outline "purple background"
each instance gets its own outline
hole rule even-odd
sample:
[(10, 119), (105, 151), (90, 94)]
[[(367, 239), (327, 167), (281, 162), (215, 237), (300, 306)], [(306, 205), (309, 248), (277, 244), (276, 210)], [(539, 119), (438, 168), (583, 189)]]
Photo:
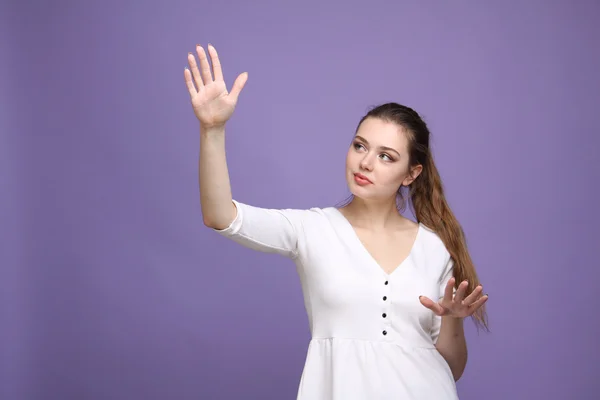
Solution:
[(467, 371), (458, 384), (461, 399), (598, 399), (600, 357), (597, 290), (600, 272), (596, 254), (600, 244), (597, 186), (600, 181), (598, 115), (600, 102), (599, 1), (492, 1), (366, 2), (184, 1), (173, 2), (105, 1), (3, 2), (0, 127), (0, 399), (294, 399), (310, 337), (298, 279), (292, 262), (281, 257), (252, 252), (210, 231), (202, 223), (197, 182), (198, 128), (182, 78), (187, 54), (197, 44), (214, 43), (220, 54), (228, 87), (239, 73), (249, 71), (249, 80), (227, 130), (227, 149), (234, 199), (262, 207), (297, 208), (334, 205), (348, 196), (344, 175), (344, 158), (356, 125), (369, 106), (389, 101), (405, 103), (423, 114), (432, 129), (434, 150), (451, 205), (463, 225), (485, 290), (489, 293), (490, 334), (478, 334), (470, 320), (465, 323), (470, 355)]

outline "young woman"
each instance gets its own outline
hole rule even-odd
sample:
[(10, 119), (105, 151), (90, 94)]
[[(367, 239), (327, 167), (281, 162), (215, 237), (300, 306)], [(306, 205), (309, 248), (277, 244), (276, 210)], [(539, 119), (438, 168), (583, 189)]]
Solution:
[[(371, 110), (360, 121), (346, 158), (346, 180), (353, 196), (348, 204), (340, 208), (268, 209), (252, 206), (232, 199), (225, 152), (225, 124), (232, 114), (248, 77), (247, 72), (238, 76), (230, 93), (226, 88), (217, 51), (209, 44), (212, 72), (204, 48), (197, 46), (200, 70), (193, 54), (188, 55), (189, 68), (185, 68), (184, 75), (194, 112), (200, 123), (200, 143), (199, 178), (201, 205), (205, 225), (248, 248), (283, 255), (295, 262), (300, 279), (312, 335), (296, 398), (306, 400), (324, 400), (419, 399), (434, 400), (457, 399), (456, 383), (466, 367), (467, 349), (463, 328), (463, 318), (473, 317), (478, 326), (487, 326), (484, 304), (488, 297), (484, 295), (466, 245), (462, 229), (445, 200), (440, 179), (429, 148), (429, 130), (418, 114), (410, 108), (394, 103), (384, 104)], [(400, 211), (406, 203), (406, 192), (415, 212), (417, 223), (401, 215)]]

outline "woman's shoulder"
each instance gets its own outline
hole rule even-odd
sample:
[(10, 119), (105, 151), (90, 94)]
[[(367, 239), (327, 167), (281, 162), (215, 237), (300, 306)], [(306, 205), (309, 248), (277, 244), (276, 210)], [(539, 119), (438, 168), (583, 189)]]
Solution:
[(444, 256), (449, 255), (449, 253), (443, 241), (437, 232), (432, 228), (428, 226), (421, 222), (419, 223), (421, 230), (421, 235), (424, 246), (428, 252), (435, 252), (439, 253)]

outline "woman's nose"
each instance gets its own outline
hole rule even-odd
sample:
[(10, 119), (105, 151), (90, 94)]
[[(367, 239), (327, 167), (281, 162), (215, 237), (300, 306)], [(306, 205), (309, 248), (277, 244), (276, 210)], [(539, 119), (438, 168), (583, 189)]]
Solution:
[(360, 165), (363, 168), (367, 170), (371, 170), (373, 165), (371, 157), (368, 155), (366, 155), (366, 156), (362, 158)]

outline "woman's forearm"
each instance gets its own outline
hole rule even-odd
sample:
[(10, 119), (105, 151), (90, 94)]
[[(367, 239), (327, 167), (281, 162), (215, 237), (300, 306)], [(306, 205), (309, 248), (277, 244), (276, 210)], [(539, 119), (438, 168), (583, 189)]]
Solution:
[(465, 369), (467, 361), (467, 348), (463, 325), (463, 319), (445, 316), (442, 319), (440, 331), (436, 344), (436, 348), (448, 363), (456, 381), (461, 377)]
[(236, 211), (232, 201), (232, 195), (225, 151), (225, 127), (209, 129), (200, 128), (200, 154), (198, 167), (199, 169), (199, 183), (201, 207), (203, 218), (205, 225), (218, 229), (222, 229), (228, 226), (235, 217)]

